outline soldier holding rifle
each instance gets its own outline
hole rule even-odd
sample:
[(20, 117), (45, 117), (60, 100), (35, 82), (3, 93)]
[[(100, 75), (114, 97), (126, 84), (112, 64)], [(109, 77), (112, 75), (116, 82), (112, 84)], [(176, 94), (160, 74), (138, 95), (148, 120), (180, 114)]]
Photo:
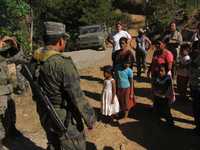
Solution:
[[(46, 133), (48, 142), (48, 150), (85, 150), (86, 146), (84, 130), (84, 120), (88, 128), (92, 128), (95, 121), (95, 116), (94, 111), (89, 105), (80, 87), (80, 78), (77, 70), (71, 58), (64, 56), (62, 53), (64, 50), (67, 43), (67, 39), (69, 35), (65, 33), (65, 25), (61, 23), (55, 22), (45, 22), (44, 25), (45, 29), (44, 38), (45, 47), (39, 49), (34, 52), (32, 60), (28, 67), (24, 65), (23, 70), (25, 75), (27, 78), (27, 73), (31, 73), (33, 80), (29, 80), (30, 84), (32, 87), (33, 97), (35, 100), (37, 105), (37, 109), (40, 119), (42, 125)], [(35, 89), (35, 85), (41, 87), (39, 92), (36, 87)], [(30, 68), (30, 72), (26, 70)]]

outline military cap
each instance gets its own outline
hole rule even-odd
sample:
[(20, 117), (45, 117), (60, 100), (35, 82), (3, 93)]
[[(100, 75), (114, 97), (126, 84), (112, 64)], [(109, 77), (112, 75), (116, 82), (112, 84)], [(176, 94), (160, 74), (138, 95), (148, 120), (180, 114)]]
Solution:
[(44, 32), (45, 36), (51, 36), (49, 37), (54, 36), (64, 36), (68, 38), (71, 36), (65, 32), (67, 31), (65, 31), (66, 29), (64, 24), (59, 22), (58, 22), (46, 21), (48, 22), (44, 22), (45, 34)]

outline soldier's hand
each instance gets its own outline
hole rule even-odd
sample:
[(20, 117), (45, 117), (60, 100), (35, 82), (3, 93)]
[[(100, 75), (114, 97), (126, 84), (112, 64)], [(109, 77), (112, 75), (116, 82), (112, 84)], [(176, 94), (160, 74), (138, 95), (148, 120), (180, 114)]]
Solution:
[(17, 44), (16, 39), (17, 38), (13, 37), (6, 36), (4, 37), (0, 40), (1, 42), (0, 43), (3, 42), (1, 43), (6, 45), (7, 43), (11, 45), (13, 47), (17, 49), (18, 49), (18, 45)]

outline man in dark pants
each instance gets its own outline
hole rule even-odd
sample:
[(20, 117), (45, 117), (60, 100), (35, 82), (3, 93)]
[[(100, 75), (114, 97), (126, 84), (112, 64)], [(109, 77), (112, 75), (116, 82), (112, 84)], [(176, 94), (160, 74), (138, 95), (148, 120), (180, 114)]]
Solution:
[(45, 47), (39, 49), (34, 52), (32, 63), (30, 66), (31, 71), (35, 80), (42, 88), (55, 109), (59, 117), (67, 129), (68, 138), (65, 137), (63, 131), (60, 131), (51, 118), (44, 104), (41, 100), (37, 98), (37, 94), (32, 87), (33, 97), (35, 100), (37, 105), (37, 109), (40, 119), (40, 121), (46, 133), (48, 142), (48, 150), (86, 150), (86, 143), (84, 131), (84, 126), (82, 120), (83, 119), (88, 127), (88, 128), (92, 128), (95, 121), (95, 116), (94, 111), (89, 105), (80, 87), (80, 78), (77, 70), (71, 58), (65, 56), (61, 53), (64, 51), (68, 36), (65, 32), (65, 25), (61, 23), (55, 22), (45, 22), (44, 25), (45, 29), (44, 38)]
[(192, 51), (190, 55), (191, 59), (190, 72), (190, 85), (191, 95), (193, 103), (193, 112), (196, 128), (194, 129), (197, 134), (200, 135), (200, 40), (193, 42)]

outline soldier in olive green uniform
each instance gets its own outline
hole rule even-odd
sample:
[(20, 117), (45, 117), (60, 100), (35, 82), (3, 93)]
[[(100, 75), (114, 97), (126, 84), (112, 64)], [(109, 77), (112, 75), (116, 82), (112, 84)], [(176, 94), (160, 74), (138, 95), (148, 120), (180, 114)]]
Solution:
[(84, 129), (84, 125), (82, 121), (83, 119), (89, 128), (92, 128), (95, 121), (95, 114), (93, 109), (89, 105), (87, 101), (84, 96), (84, 94), (80, 88), (80, 78), (77, 70), (73, 62), (70, 57), (66, 57), (60, 52), (63, 52), (66, 44), (66, 39), (68, 36), (65, 32), (65, 25), (61, 23), (53, 22), (45, 22), (45, 30), (44, 41), (46, 46), (35, 51), (33, 57), (32, 64), (30, 65), (30, 69), (36, 82), (37, 81), (53, 105), (58, 115), (63, 122), (67, 129), (66, 133), (70, 136), (67, 139), (64, 135), (64, 133), (60, 132), (55, 125), (55, 124), (46, 110), (44, 105), (37, 97), (37, 92), (36, 94), (32, 88), (33, 95), (37, 105), (37, 110), (40, 117), (41, 124), (46, 132), (47, 137), (48, 141), (48, 150), (85, 150), (86, 148)]
[(15, 55), (18, 51), (17, 47), (16, 47), (15, 43), (12, 38), (4, 38), (0, 39), (0, 150), (3, 150), (2, 139), (5, 138), (6, 133), (8, 135), (18, 133), (18, 132), (15, 127), (16, 118), (15, 105), (14, 101), (12, 99), (11, 95), (13, 91), (13, 84), (15, 77), (15, 68), (11, 67), (15, 64), (8, 66), (8, 59)]
[(193, 46), (192, 51), (190, 55), (191, 57), (190, 74), (190, 87), (191, 95), (193, 102), (193, 113), (195, 121), (196, 129), (195, 127), (195, 131), (199, 136), (200, 134), (200, 40), (193, 42)]

